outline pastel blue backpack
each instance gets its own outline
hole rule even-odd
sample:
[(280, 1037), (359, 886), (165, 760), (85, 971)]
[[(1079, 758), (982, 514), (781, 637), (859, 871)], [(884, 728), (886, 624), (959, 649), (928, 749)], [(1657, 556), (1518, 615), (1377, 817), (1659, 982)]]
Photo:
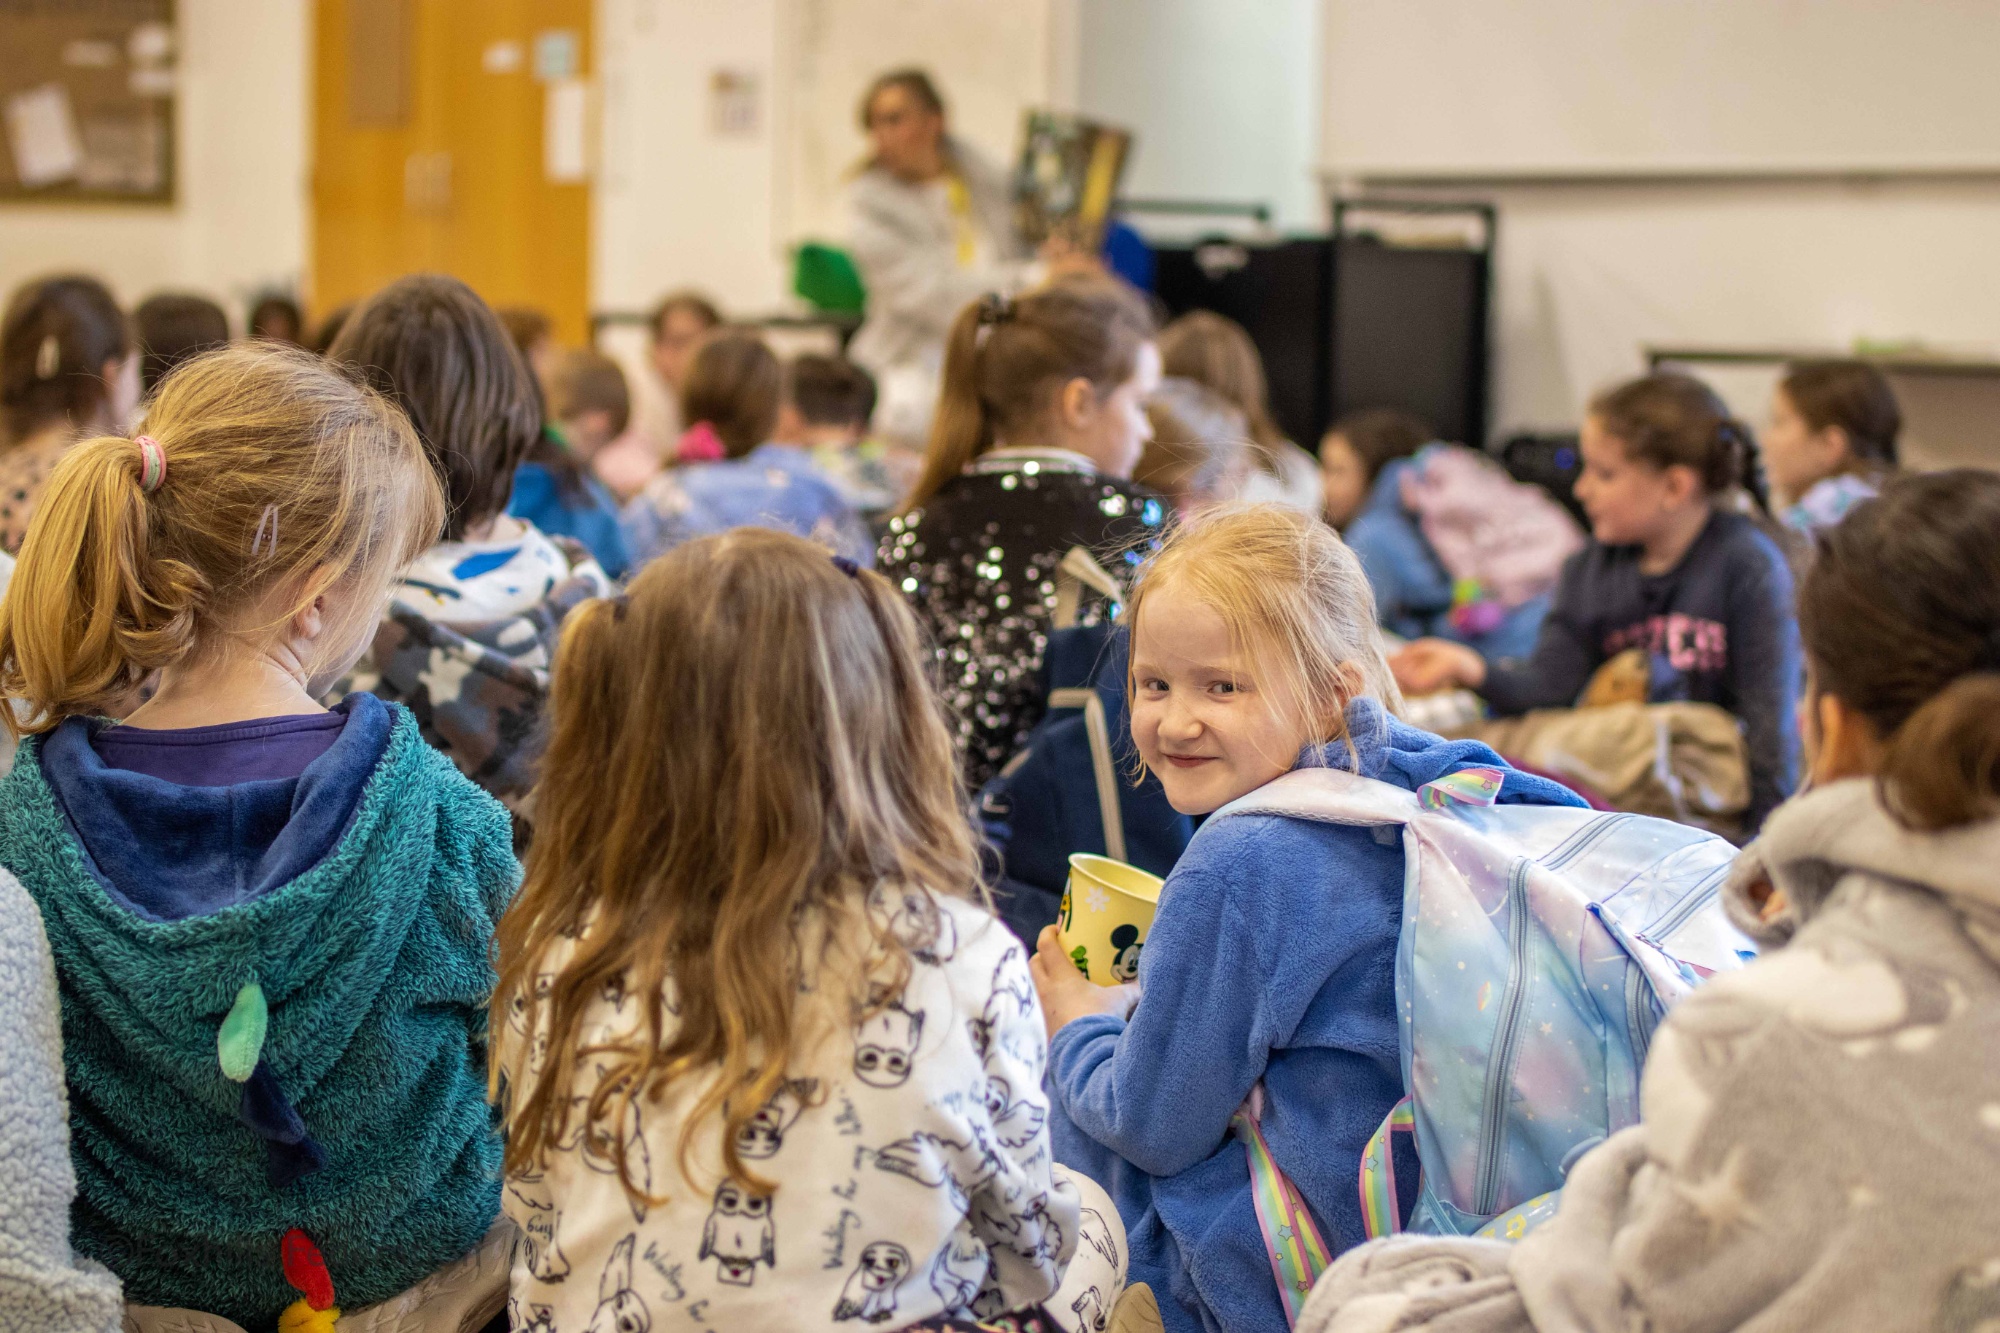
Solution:
[[(1639, 1119), (1639, 1079), (1650, 1040), (1666, 1009), (1713, 973), (1740, 967), (1755, 950), (1723, 913), (1717, 895), (1737, 849), (1706, 831), (1650, 817), (1553, 806), (1496, 803), (1503, 774), (1472, 767), (1412, 791), (1336, 769), (1295, 770), (1217, 811), (1212, 820), (1247, 814), (1277, 815), (1364, 827), (1400, 827), (1407, 863), (1395, 978), (1406, 1096), (1377, 1131), (1356, 1171), (1369, 1237), (1400, 1231), (1517, 1236), (1550, 1212), (1569, 1166), (1592, 1146)], [(1317, 1235), (1302, 1237), (1288, 1183), (1261, 1155), (1254, 1113), (1237, 1122), (1251, 1155), (1253, 1187), (1277, 1279), (1290, 1309), (1328, 1259)], [(1412, 1215), (1399, 1217), (1392, 1145), (1398, 1131), (1412, 1134), (1422, 1171)]]

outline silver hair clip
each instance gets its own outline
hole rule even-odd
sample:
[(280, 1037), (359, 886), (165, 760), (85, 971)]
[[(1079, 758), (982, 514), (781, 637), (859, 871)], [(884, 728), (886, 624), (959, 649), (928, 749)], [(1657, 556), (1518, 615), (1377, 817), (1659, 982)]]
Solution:
[(50, 333), (44, 336), (38, 347), (35, 365), (36, 379), (45, 380), (54, 377), (60, 368), (61, 360), (61, 349), (59, 340), (56, 334)]
[(278, 523), (279, 513), (277, 504), (267, 504), (263, 511), (253, 537), (249, 555), (253, 561), (265, 556), (275, 558), (278, 548)]

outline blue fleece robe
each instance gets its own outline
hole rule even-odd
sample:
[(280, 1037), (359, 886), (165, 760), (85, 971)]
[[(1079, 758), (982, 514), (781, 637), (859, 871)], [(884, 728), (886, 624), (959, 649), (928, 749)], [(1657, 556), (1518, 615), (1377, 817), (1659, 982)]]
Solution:
[(1382, 467), (1360, 514), (1354, 518), (1342, 536), (1361, 561), (1376, 598), (1382, 628), (1409, 640), (1433, 635), (1469, 645), (1490, 659), (1524, 656), (1532, 650), (1552, 597), (1545, 593), (1509, 610), (1499, 625), (1485, 634), (1466, 634), (1450, 621), (1455, 584), (1401, 498), (1401, 479), (1416, 464), (1414, 459), (1397, 459)]
[[(1254, 1212), (1244, 1148), (1230, 1133), (1229, 1119), (1260, 1079), (1267, 1090), (1263, 1127), (1276, 1161), (1301, 1190), (1329, 1246), (1338, 1253), (1365, 1239), (1356, 1178), (1364, 1144), (1403, 1092), (1393, 972), (1405, 888), (1400, 833), (1271, 816), (1240, 816), (1202, 827), (1167, 881), (1139, 966), (1143, 998), (1128, 1020), (1099, 1014), (1069, 1022), (1052, 1039), (1048, 1070), (1056, 1158), (1102, 1182), (1116, 1200), (1129, 1234), (1132, 1279), (1153, 1286), (1169, 1331), (1282, 1332), (1287, 1326)], [(1387, 717), (1375, 702), (1362, 699), (1348, 710), (1360, 772), (1409, 790), (1464, 767), (1503, 768), (1502, 802), (1581, 806), (1583, 802), (1558, 784), (1514, 770), (1482, 743), (1446, 741)], [(1345, 768), (1348, 750), (1336, 745), (1324, 761)]]
[[(87, 741), (91, 723), (78, 718), (24, 745), (0, 792), (0, 864), (14, 871), (41, 911), (57, 970), (77, 1194), (71, 1217), (74, 1246), (118, 1274), (130, 1301), (218, 1313), (259, 1333), (296, 1297), (280, 1273), (280, 1237), (298, 1226), (320, 1245), (342, 1306), (352, 1309), (400, 1293), (481, 1240), (498, 1212), (500, 1144), (485, 1096), (485, 1008), (490, 999), (492, 927), (519, 882), (507, 812), (424, 743), (408, 711), (363, 694), (352, 699), (340, 738), (298, 778), (192, 788), (105, 766)], [(266, 1143), (241, 1116), (246, 1098), (218, 1065), (217, 1030), (241, 986), (255, 979), (268, 999), (269, 1028), (259, 1069), (325, 1155), (324, 1168), (282, 1187), (268, 1177)]]

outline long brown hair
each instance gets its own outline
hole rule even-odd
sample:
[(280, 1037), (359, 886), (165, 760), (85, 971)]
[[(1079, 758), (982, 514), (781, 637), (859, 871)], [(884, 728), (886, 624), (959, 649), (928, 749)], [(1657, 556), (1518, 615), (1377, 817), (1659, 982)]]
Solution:
[(1287, 439), (1270, 415), (1267, 380), (1261, 357), (1247, 331), (1237, 322), (1215, 312), (1196, 310), (1175, 319), (1162, 330), (1159, 339), (1163, 375), (1191, 379), (1222, 395), (1244, 413), (1258, 467), (1273, 475), (1279, 475), (1278, 453)]
[[(684, 1177), (696, 1126), (720, 1115), (725, 1170), (762, 1193), (775, 1186), (750, 1174), (736, 1148), (737, 1132), (781, 1085), (801, 1035), (802, 921), (818, 917), (843, 938), (862, 932), (870, 960), (848, 998), (864, 1012), (898, 995), (908, 975), (910, 939), (890, 934), (864, 904), (878, 885), (973, 898), (982, 892), (948, 724), (926, 673), (927, 652), (903, 596), (883, 577), (835, 562), (823, 548), (793, 535), (747, 527), (679, 546), (641, 572), (626, 598), (587, 605), (569, 619), (552, 676), (551, 734), (524, 888), (498, 927), (500, 981), (494, 996), (494, 1092), (507, 1075), (507, 1171), (530, 1171), (572, 1127), (571, 1084), (582, 1051), (607, 1071), (582, 1113), (593, 1142), (629, 1120), (639, 1097), (658, 1103), (672, 1084), (709, 1079), (682, 1131), (680, 1150)], [(583, 1019), (593, 999), (611, 982), (641, 1001), (643, 1021), (634, 1039), (606, 1047), (583, 1047)], [(538, 1070), (527, 1069), (506, 1025), (511, 1011), (549, 1039)], [(542, 958), (563, 938), (578, 941), (560, 973), (537, 984)], [(620, 1154), (620, 1179), (633, 1199), (648, 1198)], [(672, 1033), (664, 1020), (667, 987), (679, 998)]]
[(454, 541), (506, 511), (518, 466), (542, 434), (542, 402), (533, 375), (497, 316), (472, 289), (458, 279), (434, 273), (405, 276), (381, 290), (347, 320), (327, 354), (331, 360), (353, 367), (356, 374), (404, 409), (426, 448), (449, 505), (444, 538)]
[[(353, 588), (350, 614), (372, 620), (395, 575), (435, 539), (443, 518), (443, 501), (420, 444), (402, 411), (302, 349), (269, 342), (228, 346), (187, 361), (164, 379), (138, 431), (158, 444), (165, 461), (164, 477), (150, 494), (140, 484), (146, 458), (137, 439), (102, 436), (76, 445), (57, 465), (44, 491), (0, 612), (0, 693), (26, 705), (25, 716), (0, 708), (0, 720), (12, 734), (44, 732), (69, 715), (107, 712), (156, 670), (185, 662), (226, 635), (259, 637), (338, 584)], [(253, 612), (275, 591), (287, 599), (276, 609)], [(358, 625), (330, 632), (330, 643)]]
[(967, 305), (954, 319), (947, 342), (941, 396), (936, 409), (922, 473), (903, 510), (918, 508), (1000, 439), (1030, 429), (1048, 409), (1055, 392), (1071, 379), (1084, 378), (1106, 397), (1135, 373), (1140, 349), (1153, 335), (1153, 322), (1144, 305), (1130, 289), (1111, 278), (1082, 275), (1062, 278), (1031, 294), (1010, 300), (993, 294)]
[(1815, 688), (1831, 694), (1865, 717), (1886, 746), (1878, 777), (1886, 807), (1909, 828), (1932, 832), (2000, 815), (2000, 476), (1981, 470), (1957, 470), (1900, 478), (1820, 535), (1799, 594), (1799, 624)]

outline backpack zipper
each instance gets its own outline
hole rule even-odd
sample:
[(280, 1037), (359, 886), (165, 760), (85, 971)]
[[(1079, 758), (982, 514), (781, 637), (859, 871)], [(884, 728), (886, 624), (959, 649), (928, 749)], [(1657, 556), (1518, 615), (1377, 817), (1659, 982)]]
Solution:
[(1560, 869), (1579, 856), (1621, 824), (1630, 820), (1632, 816), (1625, 814), (1613, 814), (1592, 821), (1542, 858), (1542, 864), (1552, 871)]
[(1531, 863), (1524, 858), (1517, 860), (1511, 872), (1508, 889), (1510, 968), (1483, 1097), (1480, 1142), (1474, 1193), (1474, 1211), (1483, 1216), (1496, 1212), (1495, 1200), (1499, 1189), (1499, 1163), (1504, 1127), (1504, 1111), (1518, 1039), (1518, 1030), (1526, 1000), (1529, 939), (1526, 879)]
[(1726, 877), (1730, 863), (1725, 862), (1691, 890), (1658, 920), (1640, 933), (1640, 937), (1664, 949), (1664, 941), (1696, 912), (1715, 898), (1722, 881)]

